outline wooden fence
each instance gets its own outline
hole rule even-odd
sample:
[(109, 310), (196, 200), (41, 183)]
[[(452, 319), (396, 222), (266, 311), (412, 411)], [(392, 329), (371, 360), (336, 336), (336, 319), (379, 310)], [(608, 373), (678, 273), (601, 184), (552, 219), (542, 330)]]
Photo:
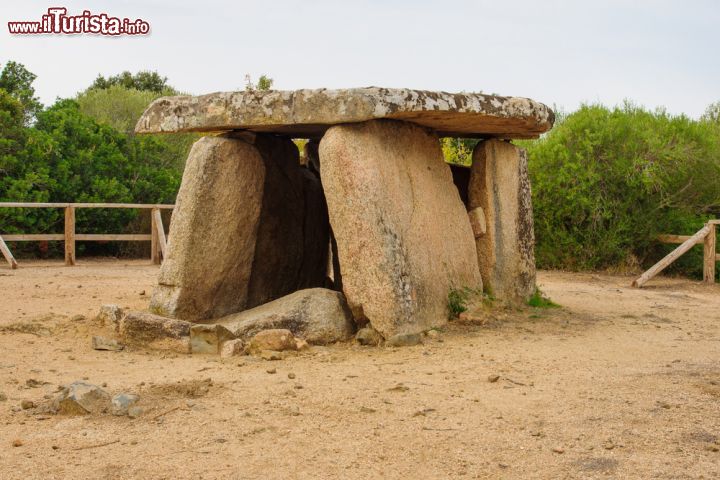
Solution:
[(660, 235), (659, 240), (665, 243), (679, 243), (680, 245), (669, 254), (645, 272), (633, 282), (632, 287), (641, 287), (648, 281), (688, 251), (694, 246), (702, 243), (704, 247), (703, 274), (704, 283), (714, 283), (716, 270), (716, 262), (720, 261), (720, 256), (716, 251), (716, 226), (720, 224), (720, 220), (711, 220), (700, 230), (693, 235), (689, 236), (675, 235)]
[[(28, 241), (63, 241), (65, 245), (65, 264), (69, 266), (76, 265), (76, 241), (151, 241), (151, 260), (157, 265), (165, 255), (167, 241), (165, 231), (160, 213), (162, 209), (173, 209), (175, 205), (159, 204), (94, 203), (32, 203), (0, 202), (0, 208), (64, 208), (64, 233), (56, 234), (0, 234), (0, 250), (12, 269), (17, 268), (18, 264), (5, 242)], [(151, 232), (147, 234), (76, 234), (75, 210), (82, 208), (111, 208), (134, 209), (149, 209), (151, 214)]]

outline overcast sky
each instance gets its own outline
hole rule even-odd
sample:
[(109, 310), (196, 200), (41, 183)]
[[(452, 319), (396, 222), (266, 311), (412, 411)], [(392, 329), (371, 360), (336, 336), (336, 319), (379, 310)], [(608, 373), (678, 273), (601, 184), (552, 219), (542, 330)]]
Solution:
[[(243, 88), (245, 73), (255, 78), (264, 73), (273, 78), (277, 89), (374, 86), (401, 87), (451, 91), (478, 91), (527, 97), (571, 111), (583, 102), (601, 102), (613, 106), (627, 98), (649, 107), (665, 106), (670, 112), (698, 117), (711, 102), (720, 100), (720, 4), (717, 0), (639, 1), (555, 1), (551, 0), (433, 1), (418, 0), (290, 1), (175, 0), (54, 1), (5, 1), (0, 8), (0, 63), (16, 59), (37, 75), (36, 90), (44, 103), (51, 103), (57, 97), (67, 97), (88, 86), (98, 74), (111, 75), (124, 70), (155, 70), (168, 77), (171, 85), (192, 94)], [(6, 21), (39, 20), (49, 6), (66, 6), (71, 14), (80, 14), (83, 10), (149, 21), (152, 33), (139, 37), (62, 36), (58, 35), (20, 36), (8, 34)]]

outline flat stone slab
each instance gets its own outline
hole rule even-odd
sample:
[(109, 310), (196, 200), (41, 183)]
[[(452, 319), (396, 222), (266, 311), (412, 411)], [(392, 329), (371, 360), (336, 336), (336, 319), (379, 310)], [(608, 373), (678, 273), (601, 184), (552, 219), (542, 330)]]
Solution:
[(332, 125), (386, 118), (408, 121), (433, 129), (439, 136), (468, 137), (535, 138), (552, 127), (555, 118), (552, 110), (545, 105), (526, 98), (497, 96), (480, 93), (454, 93), (371, 87), (365, 88), (330, 90), (326, 89), (285, 91), (254, 91), (220, 92), (199, 96), (175, 96), (158, 98), (146, 109), (136, 126), (136, 133), (206, 132), (235, 130), (247, 130), (257, 132), (269, 132), (301, 138), (319, 138)]

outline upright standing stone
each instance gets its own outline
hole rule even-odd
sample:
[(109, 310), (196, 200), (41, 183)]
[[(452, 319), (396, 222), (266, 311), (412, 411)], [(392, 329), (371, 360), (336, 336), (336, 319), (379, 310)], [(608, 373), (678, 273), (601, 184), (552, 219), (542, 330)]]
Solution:
[(469, 188), (469, 202), (468, 209), (472, 214), (479, 206), (485, 218), (485, 233), (478, 232), (476, 242), (479, 265), (486, 287), (498, 300), (513, 304), (524, 303), (534, 291), (536, 275), (534, 259), (534, 237), (531, 195), (526, 152), (508, 142), (492, 139), (478, 144), (473, 153), (473, 162)]
[[(159, 281), (151, 300), (151, 310), (159, 314), (192, 321), (219, 317), (267, 302), (303, 287), (314, 287), (323, 285), (328, 236), (322, 191), (311, 185), (320, 181), (308, 177), (304, 168), (298, 164), (298, 150), (291, 141), (270, 135), (238, 134), (234, 136), (205, 137), (196, 142), (189, 155), (171, 224), (167, 256), (161, 268)], [(308, 205), (313, 211), (311, 216), (306, 215)]]
[(444, 161), (437, 137), (428, 130), (413, 124), (387, 119), (330, 127), (320, 143), (321, 177), (327, 200), (331, 226), (337, 242), (344, 291), (355, 319), (367, 321), (386, 338), (399, 334), (413, 334), (444, 324), (448, 318), (447, 301), (451, 288), (482, 288), (471, 227), (448, 166)]

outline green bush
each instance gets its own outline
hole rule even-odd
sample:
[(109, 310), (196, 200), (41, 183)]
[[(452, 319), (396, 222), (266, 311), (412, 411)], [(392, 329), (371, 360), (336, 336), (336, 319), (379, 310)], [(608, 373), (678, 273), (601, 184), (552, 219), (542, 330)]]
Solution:
[[(539, 267), (584, 270), (646, 266), (654, 262), (673, 247), (658, 244), (656, 238), (659, 233), (691, 234), (698, 230), (720, 204), (720, 129), (715, 121), (695, 121), (683, 116), (672, 116), (661, 110), (653, 112), (628, 103), (612, 109), (599, 105), (585, 105), (559, 122), (549, 134), (536, 141), (519, 143), (528, 149), (530, 174), (532, 182), (536, 241), (536, 259)], [(674, 267), (689, 273), (700, 273), (702, 265), (695, 252)]]

